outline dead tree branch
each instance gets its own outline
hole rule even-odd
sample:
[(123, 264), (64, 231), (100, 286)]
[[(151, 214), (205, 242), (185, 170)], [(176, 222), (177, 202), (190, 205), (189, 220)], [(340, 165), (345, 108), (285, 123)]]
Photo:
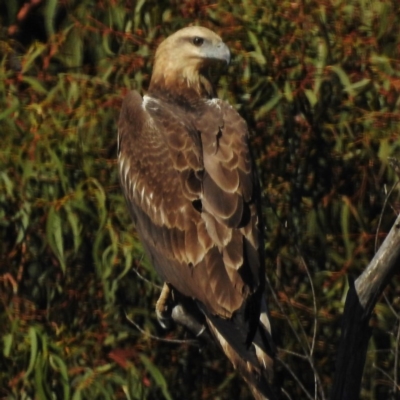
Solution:
[(361, 382), (371, 330), (369, 326), (369, 320), (374, 307), (379, 297), (388, 283), (400, 266), (400, 215), (399, 215), (382, 245), (366, 269), (355, 282), (351, 282), (345, 305), (342, 323), (342, 330), (336, 366), (336, 370), (330, 400), (354, 400), (359, 398)]

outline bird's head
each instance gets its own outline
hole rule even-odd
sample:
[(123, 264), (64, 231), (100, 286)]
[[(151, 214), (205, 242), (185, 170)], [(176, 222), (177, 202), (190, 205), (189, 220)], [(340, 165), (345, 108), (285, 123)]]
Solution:
[(160, 44), (156, 52), (152, 76), (149, 90), (162, 87), (169, 90), (186, 89), (193, 90), (202, 96), (211, 96), (213, 93), (213, 85), (210, 79), (210, 72), (219, 71), (220, 65), (227, 65), (230, 61), (230, 52), (227, 46), (217, 34), (210, 30), (203, 27), (194, 26), (184, 28), (178, 31), (167, 38)]

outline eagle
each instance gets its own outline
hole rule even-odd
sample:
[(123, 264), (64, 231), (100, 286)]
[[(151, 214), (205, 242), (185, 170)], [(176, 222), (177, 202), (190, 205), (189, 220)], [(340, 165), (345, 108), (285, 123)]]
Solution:
[(219, 344), (223, 351), (248, 384), (256, 399), (275, 399), (270, 383), (275, 353), (265, 295), (265, 262), (259, 184), (249, 146), (249, 134), (246, 122), (229, 103), (217, 97), (215, 88), (217, 72), (231, 61), (229, 48), (216, 33), (204, 27), (192, 26), (181, 29), (165, 39), (156, 50), (152, 74), (147, 94), (142, 97), (137, 91), (131, 91), (123, 101), (118, 124), (118, 159), (120, 182), (137, 232), (149, 259), (164, 283), (163, 290), (156, 306), (157, 314), (164, 325), (172, 318), (186, 326), (199, 336), (206, 330)]

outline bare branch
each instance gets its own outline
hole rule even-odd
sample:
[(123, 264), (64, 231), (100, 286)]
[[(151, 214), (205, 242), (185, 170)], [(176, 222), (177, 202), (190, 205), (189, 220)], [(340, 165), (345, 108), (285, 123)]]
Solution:
[(361, 306), (365, 309), (366, 315), (370, 314), (385, 286), (386, 286), (393, 275), (400, 262), (400, 215), (399, 215), (385, 240), (367, 268), (355, 282), (355, 288), (359, 298)]
[(125, 316), (128, 322), (134, 326), (137, 330), (146, 336), (154, 340), (174, 344), (186, 344), (199, 347), (201, 346), (197, 340), (187, 340), (171, 339), (167, 339), (163, 338), (153, 335), (146, 331), (142, 328), (128, 316), (126, 312), (125, 311)]
[(400, 215), (399, 215), (382, 245), (366, 269), (354, 283), (350, 282), (350, 286), (346, 300), (342, 323), (342, 331), (334, 380), (330, 400), (354, 400), (359, 398), (360, 387), (366, 356), (368, 344), (371, 334), (371, 330), (369, 326), (369, 320), (374, 307), (379, 297), (397, 270), (400, 263)]

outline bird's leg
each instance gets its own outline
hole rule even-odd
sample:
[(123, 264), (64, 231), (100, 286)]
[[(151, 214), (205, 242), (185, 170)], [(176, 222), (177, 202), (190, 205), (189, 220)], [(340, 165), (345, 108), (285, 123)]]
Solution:
[(171, 315), (173, 320), (177, 323), (185, 327), (191, 331), (197, 338), (204, 339), (210, 339), (205, 324), (203, 324), (185, 309), (181, 304), (176, 304), (173, 308)]
[(155, 308), (158, 321), (163, 328), (166, 329), (170, 328), (171, 314), (172, 312), (170, 304), (172, 300), (172, 293), (171, 289), (167, 283), (164, 283), (163, 287)]
[(192, 301), (175, 293), (167, 283), (164, 283), (162, 290), (156, 305), (156, 313), (158, 321), (163, 328), (167, 329), (171, 328), (171, 320), (180, 325), (183, 326), (189, 330), (197, 337), (201, 339), (209, 339), (208, 333), (203, 316)]

